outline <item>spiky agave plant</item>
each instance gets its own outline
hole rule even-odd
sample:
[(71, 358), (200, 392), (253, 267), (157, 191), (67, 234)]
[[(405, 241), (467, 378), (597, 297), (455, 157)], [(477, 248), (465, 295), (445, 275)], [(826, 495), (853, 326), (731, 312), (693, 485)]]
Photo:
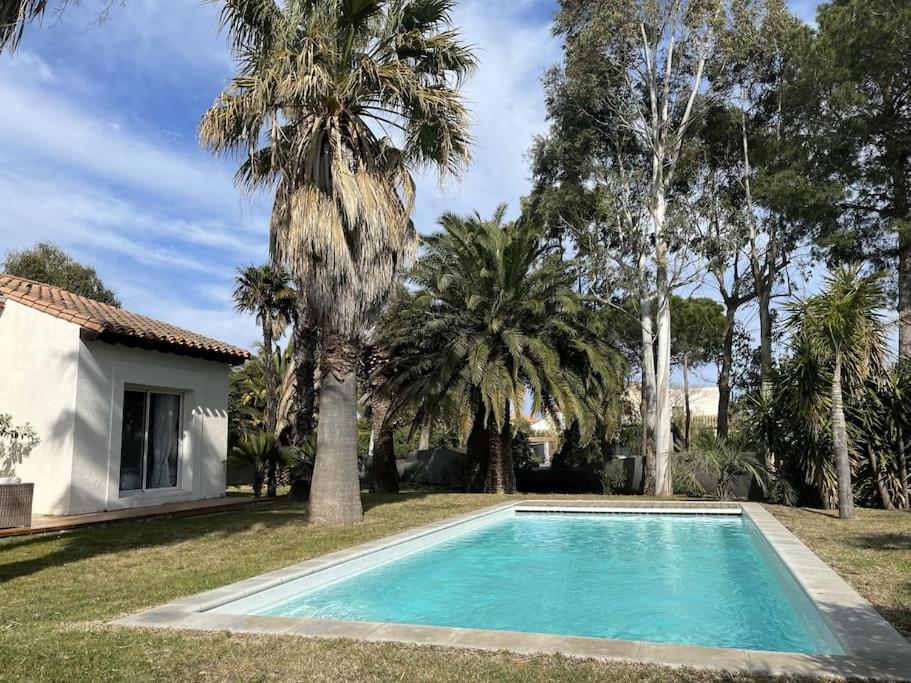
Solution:
[(201, 120), (200, 142), (215, 153), (240, 152), (244, 159), (237, 173), (238, 184), (250, 190), (267, 187), (275, 191), (270, 233), (271, 256), (291, 272), (322, 335), (320, 418), (316, 461), (311, 492), (310, 517), (317, 521), (353, 521), (361, 518), (356, 452), (355, 373), (358, 339), (388, 296), (392, 282), (415, 248), (415, 232), (410, 219), (414, 197), (413, 168), (426, 165), (444, 173), (462, 170), (469, 157), (468, 116), (458, 88), (476, 62), (451, 23), (452, 0), (224, 0), (222, 18), (231, 38), (239, 72)]

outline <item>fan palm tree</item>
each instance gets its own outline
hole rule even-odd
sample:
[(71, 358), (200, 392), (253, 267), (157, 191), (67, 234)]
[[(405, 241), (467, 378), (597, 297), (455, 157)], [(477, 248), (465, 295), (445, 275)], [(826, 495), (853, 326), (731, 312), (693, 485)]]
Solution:
[(239, 72), (201, 120), (200, 141), (215, 153), (240, 152), (244, 158), (236, 178), (246, 189), (273, 188), (275, 193), (270, 232), (270, 254), (302, 285), (307, 311), (321, 331), (320, 408), (317, 454), (311, 493), (310, 518), (316, 521), (353, 521), (362, 518), (357, 472), (355, 372), (358, 340), (387, 298), (394, 279), (415, 248), (415, 232), (410, 219), (414, 194), (411, 170), (425, 165), (443, 172), (459, 172), (469, 158), (468, 116), (457, 88), (476, 62), (451, 25), (452, 0), (227, 0), (221, 13), (234, 47)]
[(444, 230), (425, 239), (425, 252), (410, 275), (415, 291), (401, 290), (402, 300), (384, 320), (383, 338), (390, 349), (390, 361), (380, 370), (388, 377), (389, 390), (396, 398), (393, 406), (418, 405), (418, 423), (429, 414), (449, 413), (454, 416), (463, 437), (470, 432), (468, 440), (474, 467), (480, 471), (484, 491), (502, 493), (516, 491), (511, 452), (510, 408), (524, 406), (526, 394), (531, 396), (533, 412), (548, 412), (556, 422), (577, 423), (587, 439), (593, 434), (597, 411), (590, 398), (601, 394), (591, 386), (598, 381), (618, 387), (622, 361), (617, 353), (585, 324), (586, 302), (573, 290), (574, 276), (570, 266), (545, 248), (539, 230), (521, 222), (504, 222), (505, 207), (500, 207), (491, 220), (444, 215), (439, 222)]
[[(283, 333), (289, 322), (297, 296), (296, 292), (289, 287), (289, 276), (284, 270), (272, 265), (251, 266), (239, 269), (233, 294), (236, 311), (253, 313), (262, 330), (262, 342), (263, 352), (266, 358), (273, 358), (273, 340)], [(277, 425), (277, 385), (274, 373), (266, 372), (264, 376), (265, 399), (263, 421), (263, 430), (275, 434)], [(273, 466), (269, 471), (267, 488), (269, 497), (276, 494), (276, 473)]]
[(844, 385), (851, 391), (860, 387), (871, 371), (882, 367), (885, 350), (885, 324), (878, 311), (886, 305), (886, 299), (879, 275), (862, 276), (858, 265), (841, 266), (826, 279), (824, 290), (819, 294), (790, 304), (789, 326), (807, 345), (816, 357), (832, 365), (830, 396), (832, 441), (837, 473), (839, 518), (854, 518), (854, 510), (849, 440), (844, 407)]
[(15, 50), (18, 46), (24, 31), (25, 25), (41, 18), (48, 9), (49, 0), (4, 0), (0, 5), (0, 53), (5, 49)]

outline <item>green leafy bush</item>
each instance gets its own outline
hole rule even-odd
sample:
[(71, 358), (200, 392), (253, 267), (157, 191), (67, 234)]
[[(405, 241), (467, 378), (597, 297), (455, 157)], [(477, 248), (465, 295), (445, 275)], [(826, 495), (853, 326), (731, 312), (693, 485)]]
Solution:
[(627, 483), (626, 471), (622, 460), (615, 458), (605, 463), (604, 467), (601, 473), (601, 481), (604, 494), (617, 494), (625, 492)]
[(737, 480), (747, 475), (757, 482), (765, 493), (768, 489), (768, 472), (754, 452), (745, 449), (743, 444), (735, 440), (719, 438), (713, 435), (704, 435), (691, 444), (690, 449), (678, 453), (674, 459), (674, 467), (675, 491), (687, 494), (693, 491), (705, 490), (705, 481), (713, 482), (713, 493), (719, 500), (729, 500), (734, 496)]

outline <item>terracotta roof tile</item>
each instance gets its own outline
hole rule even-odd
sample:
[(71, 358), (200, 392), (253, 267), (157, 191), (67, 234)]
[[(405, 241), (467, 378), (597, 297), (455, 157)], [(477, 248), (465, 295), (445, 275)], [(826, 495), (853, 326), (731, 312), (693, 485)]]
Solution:
[(74, 294), (60, 288), (9, 275), (0, 274), (0, 310), (3, 298), (9, 299), (64, 320), (71, 321), (88, 331), (98, 334), (103, 340), (135, 345), (232, 363), (240, 363), (250, 357), (250, 353), (245, 349), (179, 328), (173, 325)]

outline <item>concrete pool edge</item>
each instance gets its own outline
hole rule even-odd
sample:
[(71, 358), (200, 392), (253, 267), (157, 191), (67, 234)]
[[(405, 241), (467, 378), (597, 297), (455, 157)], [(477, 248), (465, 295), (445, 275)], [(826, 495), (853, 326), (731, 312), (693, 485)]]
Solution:
[[(911, 681), (911, 646), (873, 607), (758, 503), (713, 503), (670, 501), (550, 501), (531, 498), (492, 506), (448, 518), (162, 605), (113, 622), (124, 626), (293, 635), (506, 651), (522, 654), (562, 654), (566, 656), (621, 660), (751, 673), (880, 678)], [(523, 510), (528, 513), (555, 512), (701, 514), (742, 514), (747, 516), (813, 602), (827, 625), (841, 644), (847, 655), (817, 655), (706, 647), (663, 643), (462, 628), (245, 615), (218, 610), (226, 605), (310, 575), (385, 557), (381, 562), (392, 561), (397, 549), (430, 544), (436, 544), (505, 514)]]

